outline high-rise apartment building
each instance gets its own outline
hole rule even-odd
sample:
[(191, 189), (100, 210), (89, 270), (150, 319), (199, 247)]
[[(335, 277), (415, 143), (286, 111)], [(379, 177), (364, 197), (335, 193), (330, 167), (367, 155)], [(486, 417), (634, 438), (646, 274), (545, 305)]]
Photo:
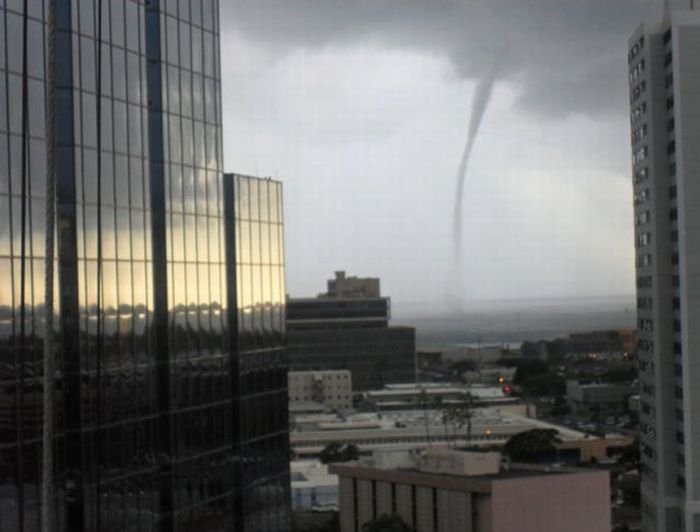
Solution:
[(640, 420), (641, 436), (642, 510), (644, 530), (661, 532), (700, 531), (700, 346), (700, 247), (700, 159), (697, 154), (700, 140), (700, 12), (693, 9), (693, 1), (673, 2), (672, 9), (658, 25), (640, 27), (629, 40), (629, 68), (637, 283), (640, 384)]
[[(46, 1), (1, 0), (0, 5), (0, 531), (39, 531), (42, 471), (44, 291), (44, 225), (46, 165), (45, 111), (50, 105), (56, 114), (56, 187), (57, 193), (55, 342), (56, 346), (53, 522), (57, 531), (107, 530), (286, 530), (289, 526), (289, 506), (281, 191), (279, 183), (222, 174), (218, 0), (93, 0), (57, 2), (56, 83), (46, 87)], [(52, 105), (44, 97), (55, 93)]]

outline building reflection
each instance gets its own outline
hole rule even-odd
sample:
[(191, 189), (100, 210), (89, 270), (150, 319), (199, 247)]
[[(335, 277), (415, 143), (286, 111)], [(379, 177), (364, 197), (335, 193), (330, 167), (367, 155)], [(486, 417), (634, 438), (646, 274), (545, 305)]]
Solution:
[[(72, 73), (56, 85), (59, 138), (55, 337), (57, 363), (55, 398), (55, 520), (58, 530), (289, 530), (289, 511), (286, 364), (284, 341), (284, 263), (281, 184), (272, 181), (222, 173), (218, 2), (211, 0), (147, 3), (125, 0), (103, 1), (103, 34), (95, 21), (99, 0), (61, 4), (59, 31), (72, 45), (57, 57), (59, 71)], [(10, 114), (0, 113), (0, 532), (39, 530), (43, 408), (44, 192), (45, 179), (43, 17), (42, 2), (29, 1), (26, 14), (20, 2), (0, 3), (0, 26), (13, 29), (0, 35), (8, 60), (0, 59), (0, 106)], [(29, 71), (22, 70), (21, 42), (23, 17), (28, 17), (30, 50)], [(20, 105), (22, 79), (28, 79), (29, 106)], [(29, 109), (27, 130), (16, 110)], [(24, 142), (28, 164), (21, 165)], [(21, 187), (24, 167), (27, 187)]]

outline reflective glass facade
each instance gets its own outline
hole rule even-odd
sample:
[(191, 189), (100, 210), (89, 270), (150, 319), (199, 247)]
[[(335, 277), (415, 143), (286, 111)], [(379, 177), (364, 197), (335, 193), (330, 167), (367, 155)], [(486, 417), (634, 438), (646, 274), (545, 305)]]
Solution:
[[(235, 251), (235, 260), (229, 259), (226, 264), (236, 264), (236, 272), (230, 271), (230, 279), (235, 275), (235, 295), (231, 294), (229, 301), (238, 300), (230, 321), (237, 332), (238, 355), (235, 359), (234, 375), (240, 425), (241, 487), (244, 493), (243, 502), (244, 530), (287, 530), (289, 526), (289, 462), (287, 390), (287, 364), (285, 342), (285, 299), (282, 188), (280, 182), (237, 175), (226, 175), (224, 181), (227, 205), (235, 210), (235, 223), (228, 224), (227, 238), (230, 252)], [(228, 208), (227, 217), (233, 215)], [(234, 284), (229, 282), (230, 291)]]
[[(287, 530), (289, 519), (286, 380), (283, 340), (284, 293), (281, 192), (279, 183), (239, 177), (224, 179), (222, 172), (218, 0), (59, 0), (56, 95), (57, 131), (57, 220), (55, 458), (57, 530)], [(22, 0), (0, 0), (0, 531), (38, 530), (41, 462), (45, 148), (44, 135), (44, 2), (28, 1), (26, 47), (22, 47), (25, 15)]]

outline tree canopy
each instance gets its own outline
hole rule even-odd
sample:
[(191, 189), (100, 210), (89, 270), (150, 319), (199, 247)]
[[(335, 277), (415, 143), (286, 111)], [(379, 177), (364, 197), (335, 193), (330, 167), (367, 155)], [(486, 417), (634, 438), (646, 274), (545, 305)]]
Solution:
[(504, 454), (508, 455), (512, 460), (523, 462), (553, 460), (556, 456), (557, 450), (555, 444), (561, 442), (556, 429), (533, 429), (514, 435), (508, 440), (503, 449)]
[(322, 463), (327, 464), (333, 462), (346, 462), (356, 460), (359, 458), (359, 448), (353, 444), (348, 444), (344, 445), (338, 442), (331, 442), (325, 446), (323, 450), (319, 453), (319, 458)]
[(395, 514), (390, 515), (386, 514), (383, 514), (376, 518), (363, 524), (361, 528), (362, 532), (411, 532), (411, 527), (407, 525), (403, 519), (399, 515)]

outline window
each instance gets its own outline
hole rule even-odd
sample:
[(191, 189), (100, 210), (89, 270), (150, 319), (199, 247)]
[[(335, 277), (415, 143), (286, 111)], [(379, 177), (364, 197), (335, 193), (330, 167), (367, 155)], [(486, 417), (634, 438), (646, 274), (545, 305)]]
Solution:
[(636, 241), (636, 246), (639, 247), (644, 247), (650, 244), (651, 242), (651, 234), (649, 233), (642, 233), (637, 236)]
[(634, 205), (636, 206), (641, 205), (647, 202), (650, 198), (650, 190), (651, 189), (647, 188), (640, 191), (634, 193)]
[(637, 278), (637, 287), (638, 289), (642, 289), (651, 288), (652, 286), (652, 277), (650, 276), (642, 276)]
[(649, 222), (650, 218), (650, 211), (644, 211), (635, 215), (635, 225), (638, 226), (643, 225)]

